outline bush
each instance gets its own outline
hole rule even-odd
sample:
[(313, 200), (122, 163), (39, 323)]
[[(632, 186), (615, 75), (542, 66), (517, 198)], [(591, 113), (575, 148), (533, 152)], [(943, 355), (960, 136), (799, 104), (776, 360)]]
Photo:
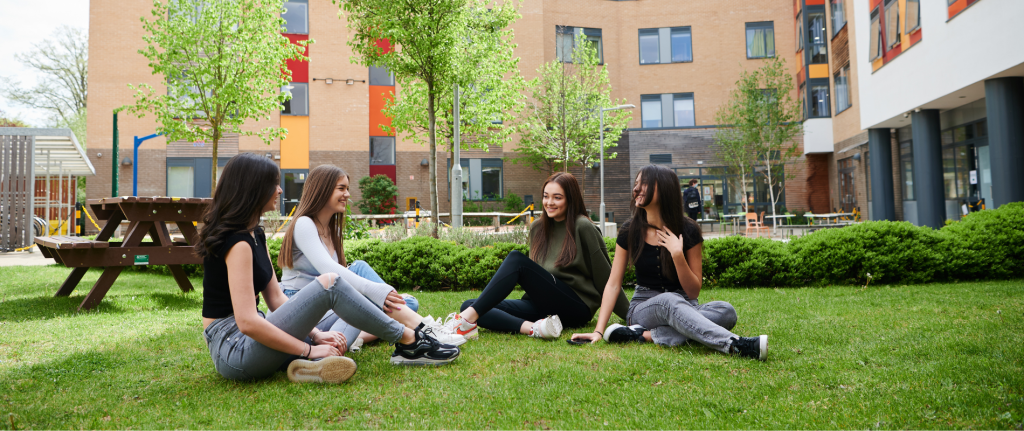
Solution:
[(948, 278), (963, 279), (1007, 278), (1024, 276), (1024, 207), (1024, 202), (1005, 204), (998, 209), (971, 213), (957, 222), (950, 223), (938, 232), (948, 245), (945, 257), (945, 263)]
[(837, 229), (826, 229), (804, 237), (792, 240), (789, 244), (789, 251), (793, 257), (793, 270), (798, 284), (864, 284), (869, 273), (875, 283), (923, 283), (943, 276), (943, 251), (945, 244), (937, 232), (927, 227), (919, 227), (906, 222), (872, 221)]
[(710, 285), (755, 287), (753, 286), (787, 286), (792, 284), (793, 268), (792, 256), (786, 251), (786, 244), (765, 238), (753, 239), (735, 236), (704, 241), (703, 265), (702, 269), (706, 283)]
[(387, 176), (378, 174), (371, 177), (364, 177), (359, 180), (358, 186), (363, 198), (356, 203), (363, 214), (394, 214), (397, 209), (396, 202), (398, 189), (394, 182)]

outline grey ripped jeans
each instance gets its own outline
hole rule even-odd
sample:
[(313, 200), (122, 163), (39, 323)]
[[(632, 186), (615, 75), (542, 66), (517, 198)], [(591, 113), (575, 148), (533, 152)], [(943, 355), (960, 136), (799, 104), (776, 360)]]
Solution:
[(689, 300), (680, 292), (663, 292), (647, 289), (638, 285), (629, 306), (627, 320), (629, 324), (638, 324), (650, 330), (653, 341), (658, 345), (675, 346), (684, 344), (690, 339), (727, 354), (733, 338), (740, 338), (729, 331), (735, 326), (737, 319), (735, 310), (731, 304), (723, 301), (715, 301), (700, 305), (696, 300)]
[[(318, 325), (326, 312), (332, 310), (347, 321), (389, 342), (397, 342), (403, 334), (405, 327), (387, 315), (340, 277), (326, 290), (316, 279), (307, 285), (265, 319), (297, 339), (304, 339), (313, 328)], [(283, 364), (294, 358), (291, 354), (272, 349), (241, 333), (233, 316), (217, 319), (205, 329), (204, 334), (216, 371), (226, 378), (234, 380), (247, 380), (268, 377), (278, 370)]]

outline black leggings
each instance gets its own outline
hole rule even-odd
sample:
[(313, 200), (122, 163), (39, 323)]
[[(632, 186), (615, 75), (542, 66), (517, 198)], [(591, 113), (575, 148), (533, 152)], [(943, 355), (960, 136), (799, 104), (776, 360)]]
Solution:
[[(524, 321), (536, 321), (551, 315), (558, 315), (565, 327), (580, 327), (585, 325), (594, 317), (589, 308), (568, 285), (557, 279), (542, 267), (520, 252), (515, 250), (510, 252), (481, 294), (479, 298), (465, 301), (460, 308), (464, 310), (472, 306), (480, 316), (477, 323), (484, 328), (495, 331), (513, 333), (518, 333)], [(528, 300), (506, 300), (518, 283), (529, 296)]]

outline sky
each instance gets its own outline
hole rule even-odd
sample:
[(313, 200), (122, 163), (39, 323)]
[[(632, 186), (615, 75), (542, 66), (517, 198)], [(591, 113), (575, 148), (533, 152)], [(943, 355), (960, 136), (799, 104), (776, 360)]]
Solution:
[[(15, 54), (27, 52), (33, 49), (33, 45), (50, 37), (59, 26), (66, 25), (88, 30), (89, 20), (89, 0), (0, 0), (0, 25), (0, 64), (0, 75), (20, 81), (23, 87), (30, 86), (36, 82), (36, 74), (30, 69), (25, 67), (15, 59)], [(18, 118), (33, 126), (44, 126), (48, 117), (44, 112), (12, 104), (0, 96), (0, 108), (9, 116)]]

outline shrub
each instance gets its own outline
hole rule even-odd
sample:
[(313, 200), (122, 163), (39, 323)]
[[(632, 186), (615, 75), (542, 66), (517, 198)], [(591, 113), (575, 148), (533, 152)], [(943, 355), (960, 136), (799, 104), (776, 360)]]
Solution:
[(703, 264), (702, 268), (706, 282), (710, 285), (754, 287), (752, 286), (786, 286), (792, 284), (793, 268), (792, 256), (787, 252), (785, 244), (765, 238), (753, 239), (734, 236), (704, 241)]
[(837, 229), (826, 229), (804, 237), (792, 240), (789, 244), (789, 250), (792, 255), (796, 282), (802, 284), (862, 284), (870, 272), (875, 283), (920, 283), (930, 281), (943, 275), (943, 250), (945, 246), (941, 236), (931, 228), (914, 226), (908, 222), (872, 221)]
[(363, 198), (356, 203), (363, 214), (393, 214), (397, 209), (396, 203), (398, 190), (396, 185), (390, 178), (385, 175), (378, 174), (371, 177), (364, 177), (360, 179), (358, 185)]
[(939, 231), (940, 236), (948, 243), (948, 249), (944, 259), (949, 278), (960, 279), (1006, 278), (1024, 276), (1024, 207), (1024, 203), (1017, 202), (1004, 205), (997, 209), (970, 213), (958, 222), (950, 223)]

